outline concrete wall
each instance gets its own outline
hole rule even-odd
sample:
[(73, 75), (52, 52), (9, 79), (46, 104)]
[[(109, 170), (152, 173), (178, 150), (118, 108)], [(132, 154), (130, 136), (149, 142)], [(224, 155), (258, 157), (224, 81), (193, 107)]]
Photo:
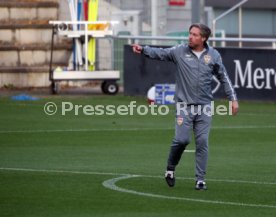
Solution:
[[(49, 20), (57, 20), (59, 15), (59, 9), (57, 4), (53, 0), (49, 1), (35, 1), (13, 1), (1, 1), (0, 4), (0, 87), (8, 85), (19, 87), (36, 87), (47, 86), (50, 84), (49, 77), (50, 47), (52, 34), (52, 28), (48, 23)], [(53, 55), (53, 62), (59, 64), (68, 62), (69, 56), (68, 47), (70, 50), (70, 44), (61, 44), (64, 40), (58, 40)]]

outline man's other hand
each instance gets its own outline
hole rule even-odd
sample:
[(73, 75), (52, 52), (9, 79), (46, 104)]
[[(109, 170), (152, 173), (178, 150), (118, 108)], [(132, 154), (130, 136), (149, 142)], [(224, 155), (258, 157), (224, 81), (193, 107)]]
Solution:
[(238, 113), (239, 107), (238, 101), (234, 100), (236, 101), (232, 101), (232, 114), (235, 115)]

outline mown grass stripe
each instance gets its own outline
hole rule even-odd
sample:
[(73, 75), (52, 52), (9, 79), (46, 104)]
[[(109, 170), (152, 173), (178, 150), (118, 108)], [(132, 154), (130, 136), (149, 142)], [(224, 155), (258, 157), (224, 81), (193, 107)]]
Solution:
[[(95, 132), (114, 131), (120, 131), (118, 132), (125, 131), (143, 131), (166, 130), (174, 130), (174, 128), (168, 128), (170, 127), (166, 128), (121, 128), (101, 129), (56, 129), (48, 130), (50, 129), (32, 130), (4, 130), (0, 131), (0, 134), (20, 133), (50, 133), (69, 132)], [(211, 128), (216, 130), (219, 129), (266, 129), (272, 129), (276, 128), (276, 125), (261, 126), (249, 125), (247, 126), (214, 126)]]

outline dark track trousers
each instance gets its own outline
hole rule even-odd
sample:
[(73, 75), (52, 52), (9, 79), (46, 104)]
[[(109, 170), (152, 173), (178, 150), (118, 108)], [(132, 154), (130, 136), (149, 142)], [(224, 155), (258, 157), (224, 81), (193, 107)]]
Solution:
[(207, 163), (208, 157), (208, 141), (209, 133), (211, 125), (212, 118), (211, 114), (206, 113), (204, 109), (204, 105), (190, 105), (186, 107), (185, 111), (182, 110), (177, 112), (175, 123), (175, 136), (172, 143), (168, 159), (167, 170), (171, 170), (174, 171), (176, 166), (177, 166), (186, 147), (190, 143), (191, 135), (191, 131), (194, 130), (195, 140), (195, 146), (196, 150), (195, 155), (195, 172), (196, 180), (204, 180), (206, 172)]

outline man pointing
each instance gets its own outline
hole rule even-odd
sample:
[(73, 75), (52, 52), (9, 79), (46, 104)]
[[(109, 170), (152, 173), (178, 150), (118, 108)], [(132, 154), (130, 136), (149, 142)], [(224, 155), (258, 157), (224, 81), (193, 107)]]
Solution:
[(142, 54), (150, 58), (165, 61), (170, 61), (174, 63), (177, 69), (176, 74), (176, 79), (175, 102), (180, 103), (185, 105), (185, 111), (178, 111), (176, 116), (175, 127), (175, 135), (171, 147), (168, 159), (165, 177), (167, 184), (172, 188), (175, 184), (175, 170), (187, 145), (190, 143), (192, 129), (195, 136), (196, 152), (195, 156), (196, 160), (195, 171), (195, 190), (206, 190), (207, 187), (205, 179), (208, 156), (208, 141), (211, 124), (212, 116), (203, 111), (205, 106), (210, 106), (213, 99), (211, 86), (213, 77), (215, 75), (222, 85), (229, 100), (232, 101), (232, 111), (234, 115), (238, 112), (238, 103), (236, 93), (233, 87), (226, 70), (222, 62), (221, 56), (217, 50), (207, 45), (207, 41), (212, 31), (205, 25), (197, 23), (191, 25), (189, 29), (189, 43), (179, 45), (169, 48), (155, 48), (147, 46), (143, 47), (136, 44), (132, 45), (134, 53)]

